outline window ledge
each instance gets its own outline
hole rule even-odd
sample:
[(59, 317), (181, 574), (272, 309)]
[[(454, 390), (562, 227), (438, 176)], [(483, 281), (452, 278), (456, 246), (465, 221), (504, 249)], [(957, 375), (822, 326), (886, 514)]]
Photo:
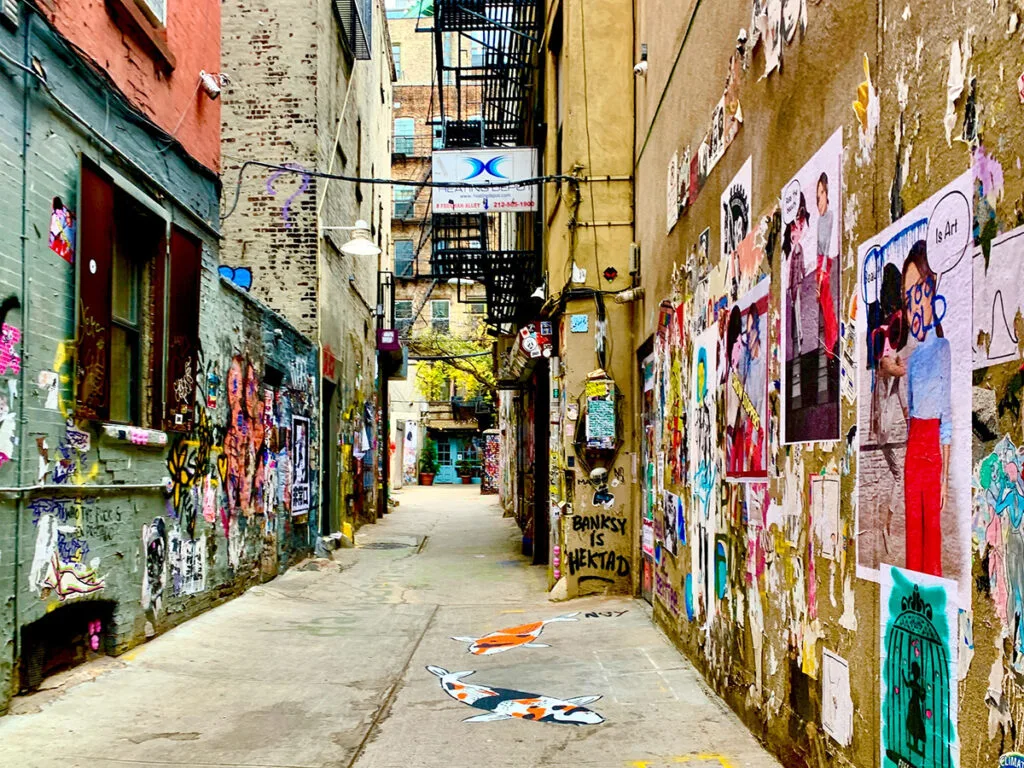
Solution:
[(152, 21), (134, 0), (106, 0), (108, 9), (117, 23), (139, 41), (157, 61), (157, 62), (167, 73), (176, 67), (176, 60), (168, 45), (165, 27)]
[(168, 437), (166, 432), (135, 427), (127, 425), (103, 423), (103, 431), (106, 437), (116, 441), (128, 443), (139, 446), (150, 447), (162, 447), (167, 445)]

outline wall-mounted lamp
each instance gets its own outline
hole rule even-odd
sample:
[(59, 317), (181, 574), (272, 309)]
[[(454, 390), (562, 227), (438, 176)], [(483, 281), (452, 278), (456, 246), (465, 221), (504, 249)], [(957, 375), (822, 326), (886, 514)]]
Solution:
[(381, 253), (381, 249), (373, 243), (369, 224), (364, 220), (360, 219), (352, 226), (334, 226), (320, 227), (321, 237), (325, 231), (347, 231), (351, 233), (348, 241), (340, 247), (342, 253), (355, 257), (375, 257)]

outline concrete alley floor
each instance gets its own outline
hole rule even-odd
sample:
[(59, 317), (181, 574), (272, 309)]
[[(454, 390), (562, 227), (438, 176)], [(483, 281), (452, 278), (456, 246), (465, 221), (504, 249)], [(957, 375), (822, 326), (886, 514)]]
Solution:
[[(519, 534), (512, 520), (502, 518), (495, 496), (480, 496), (479, 486), (409, 487), (395, 495), (402, 503), (386, 519), (359, 532), (356, 549), (336, 552), (334, 561), (314, 560), (115, 659), (105, 659), (67, 674), (62, 685), (16, 700), (10, 715), (0, 718), (0, 765), (4, 768), (106, 768), (110, 766), (254, 768), (396, 768), (403, 766), (602, 768), (764, 768), (778, 766), (721, 701), (707, 690), (696, 671), (652, 625), (645, 603), (624, 598), (593, 598), (556, 604), (546, 599), (544, 570), (519, 555)], [(521, 717), (467, 724), (466, 718), (496, 713), (466, 705), (476, 695), (480, 706), (505, 698), (497, 687), (559, 699), (601, 696), (593, 702), (530, 701), (517, 714), (604, 722), (580, 725), (530, 721)], [(478, 638), (497, 630), (574, 613), (574, 620), (546, 624), (535, 642), (549, 647), (518, 647), (485, 656), (468, 653), (469, 641), (454, 641), (451, 636)], [(453, 672), (476, 671), (459, 680), (434, 676), (426, 667)]]

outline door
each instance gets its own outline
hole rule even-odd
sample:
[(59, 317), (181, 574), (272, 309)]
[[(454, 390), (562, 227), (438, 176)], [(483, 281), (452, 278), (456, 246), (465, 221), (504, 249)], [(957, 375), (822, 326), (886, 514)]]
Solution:
[(446, 436), (438, 436), (437, 441), (439, 470), (435, 479), (435, 483), (440, 484), (449, 484), (459, 482), (455, 466), (458, 443), (457, 439)]
[(320, 534), (326, 536), (335, 531), (340, 530), (339, 517), (335, 510), (338, 496), (335, 485), (336, 480), (339, 476), (338, 469), (338, 451), (336, 438), (338, 425), (334, 399), (336, 386), (332, 381), (323, 378), (322, 383), (323, 405), (320, 430), (322, 465), (320, 475)]

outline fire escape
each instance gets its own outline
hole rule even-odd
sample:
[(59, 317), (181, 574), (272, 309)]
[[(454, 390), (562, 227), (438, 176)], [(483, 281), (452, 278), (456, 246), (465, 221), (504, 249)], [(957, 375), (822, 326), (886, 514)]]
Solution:
[[(434, 131), (444, 149), (460, 149), (529, 146), (534, 134), (531, 129), (532, 97), (537, 75), (537, 55), (542, 10), (538, 0), (434, 0), (432, 29), (436, 53), (439, 115)], [(489, 212), (468, 214), (436, 213), (432, 215), (431, 276), (456, 283), (458, 299), (462, 301), (462, 286), (471, 280), (484, 285), (487, 303), (486, 323), (501, 330), (532, 320), (536, 302), (530, 299), (542, 281), (537, 232), (537, 212)], [(446, 190), (437, 187), (432, 194), (443, 195)]]

